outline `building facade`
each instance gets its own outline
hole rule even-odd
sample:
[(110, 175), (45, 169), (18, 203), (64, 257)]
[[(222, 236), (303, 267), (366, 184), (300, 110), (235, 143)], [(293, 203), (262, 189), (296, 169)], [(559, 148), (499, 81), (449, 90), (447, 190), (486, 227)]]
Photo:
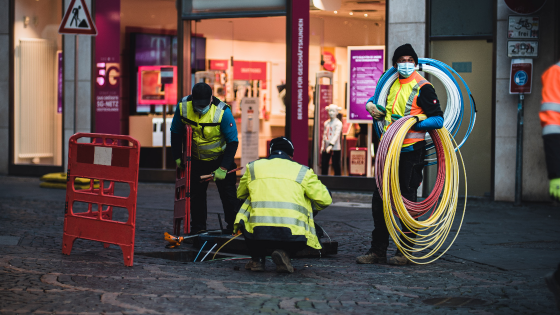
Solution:
[[(162, 154), (164, 112), (170, 119), (177, 97), (187, 93), (194, 82), (204, 81), (212, 84), (217, 95), (229, 103), (240, 123), (245, 97), (259, 101), (258, 156), (265, 156), (267, 139), (293, 132), (296, 124), (287, 118), (296, 108), (290, 97), (296, 93), (290, 86), (297, 78), (298, 71), (291, 71), (290, 49), (298, 38), (289, 30), (297, 4), (296, 0), (272, 0), (255, 9), (249, 1), (238, 1), (235, 9), (226, 1), (206, 1), (208, 7), (200, 8), (191, 0), (132, 1), (84, 0), (101, 32), (112, 36), (77, 36), (57, 34), (58, 26), (71, 0), (0, 0), (0, 105), (6, 114), (0, 117), (0, 143), (5, 149), (0, 152), (0, 174), (37, 175), (65, 170), (68, 138), (75, 132), (95, 132), (129, 134), (142, 142), (141, 167), (145, 169), (173, 168), (169, 147), (164, 161)], [(532, 92), (524, 98), (522, 199), (529, 201), (548, 201), (548, 185), (538, 114), (540, 106), (540, 75), (560, 58), (560, 26), (559, 22), (560, 4), (556, 1), (546, 1), (533, 13), (525, 15), (513, 11), (509, 0), (477, 1), (466, 2), (457, 0), (318, 1), (309, 1), (307, 60), (308, 80), (305, 106), (309, 117), (319, 119), (324, 102), (337, 104), (344, 109), (341, 114), (344, 122), (348, 121), (349, 82), (351, 78), (348, 56), (352, 47), (383, 47), (385, 68), (392, 66), (389, 61), (395, 48), (404, 43), (411, 43), (420, 57), (437, 59), (453, 67), (469, 85), (477, 106), (476, 126), (462, 150), (467, 170), (468, 195), (490, 197), (496, 200), (513, 201), (515, 197), (515, 177), (518, 95), (509, 94), (511, 59), (508, 55), (510, 16), (538, 18), (537, 48), (539, 55), (533, 58)], [(367, 147), (367, 125), (354, 123), (345, 132), (345, 147)], [(428, 77), (435, 87), (442, 104), (446, 104), (446, 91), (436, 78)], [(426, 171), (425, 194), (435, 182), (435, 168)], [(313, 164), (318, 155), (310, 143), (308, 164)], [(304, 120), (312, 143), (314, 131), (312, 120)], [(167, 70), (172, 79), (168, 85), (162, 80)], [(321, 96), (322, 85), (329, 86), (327, 96)], [(343, 152), (343, 164), (350, 159)], [(343, 175), (351, 172), (347, 167)]]

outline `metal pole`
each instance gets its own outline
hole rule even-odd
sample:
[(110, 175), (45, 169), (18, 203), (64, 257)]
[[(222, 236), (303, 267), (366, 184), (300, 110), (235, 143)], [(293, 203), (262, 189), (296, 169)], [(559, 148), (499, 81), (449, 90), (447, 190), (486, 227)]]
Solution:
[(77, 132), (77, 121), (78, 113), (77, 115), (78, 105), (78, 55), (79, 41), (79, 37), (77, 34), (75, 37), (75, 60), (74, 87), (74, 113), (73, 130), (75, 135)]
[(371, 150), (372, 138), (373, 126), (372, 124), (368, 124), (367, 137), (367, 146), (366, 144), (367, 149), (367, 153), (366, 157), (367, 157), (366, 165), (367, 169), (366, 171), (367, 177), (372, 177), (372, 154)]
[(162, 169), (166, 169), (166, 117), (167, 105), (162, 105), (163, 120), (162, 125), (163, 142), (162, 143)]
[(515, 189), (515, 205), (521, 205), (522, 189), (522, 178), (523, 146), (523, 107), (524, 95), (519, 93), (518, 111), (517, 120), (517, 135), (516, 158), (516, 166)]

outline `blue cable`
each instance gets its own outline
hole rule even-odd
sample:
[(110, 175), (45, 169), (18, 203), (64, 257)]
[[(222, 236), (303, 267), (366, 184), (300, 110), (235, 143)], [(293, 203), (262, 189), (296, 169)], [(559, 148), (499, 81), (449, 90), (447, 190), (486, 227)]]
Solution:
[(193, 261), (194, 263), (202, 251), (205, 246), (207, 242), (208, 241), (205, 241), (197, 255)]

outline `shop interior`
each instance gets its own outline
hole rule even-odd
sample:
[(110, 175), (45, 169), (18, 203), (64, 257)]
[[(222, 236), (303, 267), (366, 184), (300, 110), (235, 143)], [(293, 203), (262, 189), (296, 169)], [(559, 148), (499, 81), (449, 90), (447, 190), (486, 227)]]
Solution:
[[(252, 148), (257, 150), (256, 157), (267, 157), (268, 140), (284, 134), (285, 121), (286, 43), (286, 16), (248, 18), (210, 19), (191, 21), (191, 74), (191, 84), (203, 81), (211, 85), (216, 96), (230, 105), (238, 125), (240, 145), (236, 157), (238, 164), (242, 163), (244, 122), (258, 120), (258, 128), (250, 128), (257, 136)], [(140, 164), (142, 168), (174, 169), (174, 164), (171, 155), (169, 129), (177, 101), (176, 90), (177, 74), (177, 13), (175, 0), (120, 0), (120, 129), (122, 134), (129, 134), (141, 142), (142, 147)], [(63, 10), (61, 0), (16, 0), (15, 17), (15, 106), (14, 163), (26, 163), (62, 165), (62, 87), (59, 81), (62, 77), (62, 38), (57, 32)], [(329, 118), (325, 105), (336, 104), (340, 109), (338, 116), (344, 125), (341, 137), (343, 151), (366, 146), (364, 125), (350, 124), (346, 120), (348, 69), (347, 46), (385, 45), (385, 1), (343, 1), (338, 11), (325, 11), (312, 7), (310, 14), (309, 81), (309, 132), (311, 165), (320, 166), (320, 157), (323, 122)], [(34, 93), (29, 93), (21, 82), (29, 82), (38, 74)], [(40, 58), (51, 61), (41, 64), (41, 69), (26, 69)], [(328, 95), (320, 96), (318, 84), (331, 86)], [(346, 166), (349, 154), (342, 154), (343, 176), (350, 172)], [(250, 99), (259, 103), (247, 112), (241, 111)], [(166, 163), (162, 163), (162, 143), (166, 146)], [(320, 128), (314, 130), (314, 122), (321, 118)], [(97, 0), (91, 11), (104, 2)], [(334, 174), (332, 167), (328, 173)]]
[[(258, 118), (258, 157), (267, 157), (267, 142), (274, 137), (284, 135), (285, 119), (285, 107), (284, 103), (286, 63), (286, 17), (275, 17), (191, 20), (192, 37), (191, 46), (191, 83), (205, 82), (211, 85), (216, 96), (230, 105), (238, 125), (240, 145), (236, 157), (242, 165), (243, 134), (242, 105), (245, 99), (258, 99), (258, 111), (250, 110), (250, 119)], [(176, 42), (176, 25), (158, 25), (156, 21), (168, 21), (177, 15), (174, 10), (162, 10), (159, 17), (156, 11), (142, 9), (135, 0), (122, 0), (122, 19), (121, 26), (127, 38), (121, 42), (128, 44), (123, 47), (123, 60), (128, 58), (129, 94), (129, 134), (140, 140), (146, 154), (141, 157), (141, 167), (161, 168), (161, 146), (163, 142), (163, 120), (162, 109), (166, 109), (166, 127), (168, 131), (176, 104), (175, 100), (164, 106), (159, 102), (168, 98), (164, 94), (174, 90), (171, 84), (163, 84), (165, 70), (175, 69), (177, 57)], [(320, 139), (316, 144), (319, 148), (323, 132), (314, 131), (315, 105), (318, 101), (317, 84), (332, 84), (329, 104), (336, 104), (341, 109), (338, 116), (344, 123), (343, 134), (340, 138), (344, 148), (366, 147), (365, 127), (346, 122), (346, 88), (348, 68), (347, 46), (384, 45), (385, 33), (385, 3), (380, 1), (367, 1), (359, 2), (343, 1), (341, 10), (333, 11), (312, 10), (310, 23), (309, 72), (309, 124), (310, 156), (313, 156), (313, 136)], [(174, 168), (168, 147), (166, 168)], [(151, 12), (152, 16), (136, 16), (133, 11)], [(330, 78), (318, 79), (317, 74), (331, 72)], [(324, 106), (319, 111), (324, 120), (329, 116)], [(170, 146), (170, 134), (166, 131), (166, 145)], [(157, 1), (158, 4), (175, 5), (170, 1)], [(149, 56), (162, 56), (158, 59), (143, 58)], [(343, 175), (347, 175), (349, 170), (343, 166)], [(154, 21), (154, 25), (146, 24), (145, 20)], [(332, 166), (328, 174), (335, 175)], [(156, 91), (150, 94), (142, 92), (147, 90)], [(145, 148), (153, 148), (151, 155)], [(317, 156), (319, 167), (321, 159)], [(151, 46), (143, 44), (150, 42)]]

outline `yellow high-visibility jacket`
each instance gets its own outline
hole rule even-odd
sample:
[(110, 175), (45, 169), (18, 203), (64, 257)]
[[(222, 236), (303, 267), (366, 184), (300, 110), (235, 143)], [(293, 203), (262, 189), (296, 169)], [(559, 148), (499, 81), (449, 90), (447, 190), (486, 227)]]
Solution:
[(190, 124), (193, 131), (193, 139), (191, 151), (194, 158), (199, 160), (208, 161), (214, 160), (224, 153), (226, 145), (226, 141), (221, 131), (220, 126), (225, 109), (229, 106), (221, 101), (218, 105), (212, 103), (209, 110), (206, 114), (202, 115), (194, 111), (192, 102), (185, 97), (181, 102), (179, 108), (181, 119), (184, 124)]
[(306, 241), (308, 246), (317, 249), (322, 249), (316, 234), (313, 214), (313, 210), (321, 210), (332, 204), (332, 199), (328, 190), (320, 181), (312, 169), (294, 162), (283, 153), (285, 159), (276, 155), (268, 159), (261, 159), (247, 164), (245, 173), (241, 179), (236, 195), (240, 199), (246, 199), (237, 215), (234, 226), (235, 231), (242, 228), (247, 232), (246, 236), (259, 240), (290, 241)]

